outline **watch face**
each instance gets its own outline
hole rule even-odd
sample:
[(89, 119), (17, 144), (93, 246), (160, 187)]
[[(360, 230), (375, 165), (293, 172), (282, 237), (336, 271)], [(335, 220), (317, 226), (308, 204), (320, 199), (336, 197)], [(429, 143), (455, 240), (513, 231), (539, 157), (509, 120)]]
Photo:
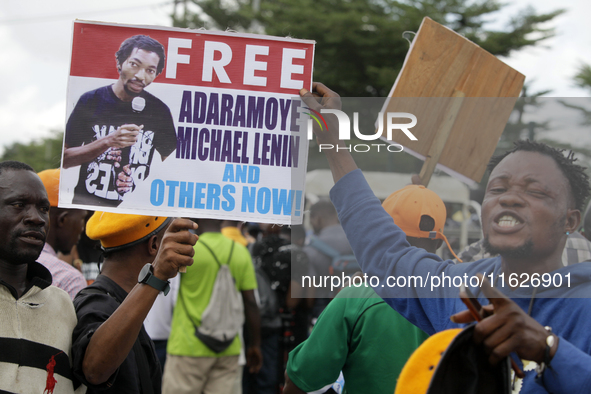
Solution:
[(148, 263), (142, 268), (138, 277), (138, 282), (140, 283), (144, 283), (148, 276), (151, 272), (151, 264)]

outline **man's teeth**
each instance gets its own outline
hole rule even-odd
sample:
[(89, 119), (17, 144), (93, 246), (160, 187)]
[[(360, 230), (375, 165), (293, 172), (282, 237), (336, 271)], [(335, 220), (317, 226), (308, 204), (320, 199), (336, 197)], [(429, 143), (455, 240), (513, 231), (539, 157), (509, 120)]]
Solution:
[(512, 227), (520, 223), (519, 220), (518, 220), (511, 216), (505, 215), (499, 219), (498, 223), (500, 227)]

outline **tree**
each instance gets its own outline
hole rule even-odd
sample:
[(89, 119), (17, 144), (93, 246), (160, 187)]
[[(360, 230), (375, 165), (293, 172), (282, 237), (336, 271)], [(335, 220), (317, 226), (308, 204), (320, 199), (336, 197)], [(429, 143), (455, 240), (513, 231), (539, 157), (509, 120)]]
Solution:
[(1, 157), (0, 161), (11, 160), (15, 160), (29, 164), (35, 171), (39, 172), (48, 169), (60, 167), (62, 153), (63, 139), (63, 131), (52, 130), (50, 136), (37, 140), (32, 141), (27, 144), (16, 142), (4, 147), (4, 152)]
[(591, 91), (591, 66), (587, 64), (582, 64), (579, 69), (579, 72), (575, 75), (573, 79), (576, 85), (587, 90)]
[[(510, 20), (506, 29), (502, 31), (489, 30), (486, 26), (488, 19), (504, 6), (497, 0), (405, 0), (276, 0), (272, 1), (254, 0), (175, 0), (175, 11), (172, 16), (174, 26), (197, 28), (201, 27), (253, 32), (263, 32), (270, 35), (316, 40), (315, 69), (315, 79), (322, 81), (345, 97), (376, 96), (386, 96), (402, 66), (409, 44), (403, 37), (405, 31), (417, 31), (423, 18), (427, 16), (453, 29), (495, 55), (506, 56), (512, 52), (537, 43), (553, 35), (555, 30), (541, 27), (543, 23), (551, 20), (564, 11), (560, 10), (545, 14), (536, 14), (532, 8), (527, 8)], [(199, 12), (190, 12), (188, 5), (199, 7)], [(176, 11), (181, 2), (185, 5), (181, 12)]]

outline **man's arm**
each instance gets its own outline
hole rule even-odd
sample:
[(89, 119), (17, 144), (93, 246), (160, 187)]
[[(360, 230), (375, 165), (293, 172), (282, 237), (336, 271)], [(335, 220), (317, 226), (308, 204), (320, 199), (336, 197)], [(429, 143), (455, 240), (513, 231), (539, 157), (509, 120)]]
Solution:
[(247, 326), (247, 330), (249, 335), (249, 345), (246, 354), (247, 364), (250, 373), (258, 373), (262, 365), (263, 361), (260, 346), (260, 313), (253, 290), (246, 290), (241, 291), (244, 307), (245, 318)]
[[(538, 379), (538, 383), (542, 384), (551, 393), (565, 393), (580, 392), (591, 383), (591, 356), (559, 336), (550, 333), (538, 322), (530, 316), (514, 302), (489, 284), (488, 279), (482, 279), (482, 292), (489, 299), (490, 304), (483, 307), (480, 312), (485, 318), (476, 324), (474, 332), (474, 341), (478, 344), (482, 344), (489, 355), (490, 364), (496, 364), (514, 352), (522, 359), (534, 361), (539, 365), (550, 360), (550, 367), (543, 372), (543, 379)], [(452, 316), (452, 321), (460, 323), (469, 323), (474, 320), (469, 311), (463, 311)], [(549, 347), (549, 353), (546, 359), (547, 338), (551, 335), (554, 337), (553, 346)], [(573, 298), (573, 303), (579, 300)]]
[(288, 374), (286, 370), (284, 375), (285, 377), (285, 385), (283, 390), (283, 394), (306, 394), (306, 392), (297, 387), (290, 379)]
[[(313, 82), (312, 93), (302, 88), (300, 95), (305, 103), (312, 109), (319, 112), (323, 109), (341, 109), (341, 103), (340, 96), (321, 83)], [(348, 149), (330, 149), (325, 152), (335, 183), (348, 173), (358, 168)], [(328, 126), (326, 130), (321, 130), (315, 123), (314, 128), (314, 133), (319, 144), (331, 144), (334, 146), (345, 147), (344, 141), (339, 140), (338, 135), (339, 130), (337, 118), (333, 114), (328, 114), (324, 116)]]
[[(94, 333), (85, 351), (82, 367), (85, 378), (90, 384), (97, 385), (107, 381), (112, 374), (118, 369), (130, 352), (140, 332), (142, 325), (158, 294), (157, 290), (147, 284), (137, 284), (118, 308)], [(165, 280), (176, 276), (180, 267), (192, 265), (194, 251), (193, 246), (196, 242), (196, 236), (187, 230), (198, 227), (195, 223), (186, 219), (175, 219), (165, 233), (156, 258), (153, 263), (154, 275), (160, 279)]]
[[(457, 290), (440, 286), (431, 286), (433, 276), (440, 277), (443, 273), (463, 276), (467, 266), (458, 265), (453, 267), (447, 263), (443, 263), (439, 257), (424, 250), (412, 247), (407, 241), (405, 233), (393, 222), (392, 217), (385, 212), (347, 149), (324, 149), (336, 184), (330, 192), (330, 197), (338, 213), (339, 219), (363, 272), (378, 279), (379, 283), (372, 282), (375, 291), (400, 313), (426, 332), (431, 333), (437, 330), (449, 328), (449, 316), (456, 311), (453, 300), (447, 301), (445, 297), (457, 297)], [(313, 88), (314, 94), (303, 90), (299, 93), (309, 107), (320, 112), (323, 108), (340, 109), (340, 100), (337, 94), (321, 84), (314, 83)], [(315, 127), (314, 132), (319, 143), (343, 146), (344, 142), (338, 140), (338, 123), (336, 116), (326, 115), (328, 126), (325, 131)], [(403, 279), (423, 281), (417, 285), (390, 281), (399, 277)], [(315, 97), (322, 97), (321, 103), (316, 102)]]
[[(68, 168), (87, 163), (96, 158), (110, 148), (124, 148), (133, 145), (136, 141), (137, 136), (144, 125), (139, 126), (132, 124), (125, 124), (117, 128), (115, 132), (88, 144), (77, 147), (71, 147), (66, 144), (64, 152), (63, 167)], [(120, 156), (115, 155), (117, 151), (114, 151), (112, 159), (120, 161)], [(70, 133), (77, 131), (69, 131)]]
[[(361, 326), (364, 322), (358, 322), (359, 315), (355, 316), (355, 321), (349, 321), (347, 314), (348, 298), (335, 298), (328, 305), (316, 323), (309, 337), (289, 353), (289, 357), (285, 373), (286, 381), (284, 393), (293, 394), (318, 390), (336, 381), (347, 360), (349, 352), (349, 340), (351, 333), (351, 328), (357, 325)], [(349, 309), (350, 314), (354, 313)]]

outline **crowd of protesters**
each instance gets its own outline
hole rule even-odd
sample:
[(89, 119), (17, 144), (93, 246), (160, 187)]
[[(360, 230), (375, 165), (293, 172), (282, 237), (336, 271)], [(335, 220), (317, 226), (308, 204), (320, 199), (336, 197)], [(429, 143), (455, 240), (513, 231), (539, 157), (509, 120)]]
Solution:
[[(0, 162), (0, 352), (0, 392), (17, 393), (227, 393), (264, 394), (319, 392), (393, 393), (400, 371), (411, 353), (430, 335), (476, 321), (472, 337), (494, 366), (512, 358), (514, 365), (513, 389), (522, 392), (583, 392), (591, 373), (591, 338), (585, 325), (589, 304), (591, 243), (587, 240), (590, 210), (582, 214), (589, 192), (589, 178), (571, 156), (544, 144), (521, 140), (512, 151), (492, 160), (482, 213), (483, 239), (459, 255), (471, 262), (443, 261), (433, 252), (447, 240), (442, 232), (447, 215), (443, 201), (419, 183), (396, 192), (380, 206), (346, 148), (326, 153), (336, 183), (328, 199), (315, 202), (308, 211), (309, 227), (237, 222), (208, 219), (179, 219), (57, 208), (59, 169), (36, 174), (26, 163)], [(218, 274), (226, 264), (238, 298), (239, 330), (220, 344), (200, 328), (214, 298)], [(439, 287), (435, 293), (416, 287), (383, 286), (386, 277), (423, 274), (478, 277), (488, 274), (475, 295), (485, 306), (469, 314), (454, 288)], [(569, 288), (498, 288), (495, 278), (513, 275), (558, 274), (573, 280)], [(353, 275), (352, 270), (379, 278), (378, 283), (342, 290), (304, 285), (304, 277), (340, 274)], [(319, 83), (300, 94), (314, 110), (341, 108), (338, 95)], [(336, 120), (325, 130), (315, 130), (318, 141), (338, 145)]]

